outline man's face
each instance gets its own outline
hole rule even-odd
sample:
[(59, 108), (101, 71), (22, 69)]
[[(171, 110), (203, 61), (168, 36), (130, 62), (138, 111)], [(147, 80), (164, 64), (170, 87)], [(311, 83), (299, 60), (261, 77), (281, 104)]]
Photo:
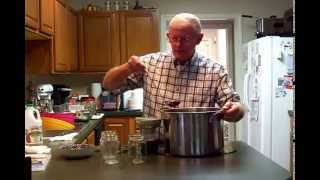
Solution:
[(180, 21), (182, 22), (177, 22), (172, 25), (169, 29), (169, 31), (167, 34), (167, 36), (171, 45), (172, 51), (175, 58), (181, 62), (185, 62), (191, 58), (194, 52), (195, 46), (200, 43), (201, 39), (202, 41), (203, 34), (199, 33), (196, 33), (192, 27), (191, 24), (185, 21)]

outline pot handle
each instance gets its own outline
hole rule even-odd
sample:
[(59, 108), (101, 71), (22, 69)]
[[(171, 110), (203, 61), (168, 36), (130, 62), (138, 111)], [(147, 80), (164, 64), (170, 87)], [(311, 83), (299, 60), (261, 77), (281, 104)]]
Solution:
[(168, 110), (168, 108), (162, 108), (160, 109), (161, 115), (161, 119), (164, 120), (170, 120), (168, 116), (166, 116), (166, 114), (165, 110)]
[(214, 113), (214, 116), (218, 119), (216, 120), (220, 120), (223, 119), (224, 113), (223, 115), (224, 109), (220, 108), (222, 109), (220, 109)]

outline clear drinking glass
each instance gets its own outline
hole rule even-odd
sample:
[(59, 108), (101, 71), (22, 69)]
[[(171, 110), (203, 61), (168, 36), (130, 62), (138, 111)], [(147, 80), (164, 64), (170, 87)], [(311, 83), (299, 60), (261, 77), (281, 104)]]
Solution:
[(132, 161), (133, 164), (140, 164), (144, 163), (143, 159), (142, 158), (142, 148), (144, 141), (144, 137), (140, 134), (131, 134), (127, 137), (129, 138), (128, 143), (128, 157), (133, 160)]
[(105, 163), (110, 165), (117, 164), (119, 163), (118, 156), (120, 141), (119, 143), (118, 137), (115, 131), (104, 131), (101, 133), (100, 144), (100, 150), (105, 161)]

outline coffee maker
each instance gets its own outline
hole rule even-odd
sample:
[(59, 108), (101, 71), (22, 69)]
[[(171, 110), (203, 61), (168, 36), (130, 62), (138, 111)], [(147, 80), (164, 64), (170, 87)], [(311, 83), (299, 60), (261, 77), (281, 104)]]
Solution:
[(65, 85), (57, 84), (53, 84), (53, 92), (51, 98), (52, 96), (53, 102), (53, 108), (54, 112), (63, 112), (68, 111), (67, 100), (72, 90), (71, 88)]
[(37, 99), (36, 104), (38, 107), (40, 112), (53, 112), (53, 101), (51, 97), (53, 92), (53, 86), (50, 84), (41, 84), (37, 86), (36, 93)]

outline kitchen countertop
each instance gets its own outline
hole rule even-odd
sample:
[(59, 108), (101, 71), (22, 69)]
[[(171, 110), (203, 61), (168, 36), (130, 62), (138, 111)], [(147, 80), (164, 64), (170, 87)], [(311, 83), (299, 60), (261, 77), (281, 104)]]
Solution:
[[(97, 112), (99, 113), (103, 113), (105, 115), (101, 118), (96, 120), (92, 120), (92, 119), (86, 122), (76, 122), (75, 125), (75, 129), (71, 130), (56, 130), (44, 131), (44, 137), (60, 136), (63, 135), (75, 132), (78, 132), (79, 134), (73, 138), (72, 143), (80, 143), (84, 141), (92, 131), (96, 130), (101, 129), (100, 125), (102, 124), (105, 117), (131, 117), (142, 116), (143, 112), (141, 111), (125, 111), (121, 110), (115, 111), (101, 111), (101, 110)], [(61, 143), (62, 142), (51, 142), (53, 143), (48, 142), (47, 138), (45, 138), (46, 143), (47, 143), (50, 147), (52, 143), (53, 145)]]
[(141, 111), (129, 111), (125, 110), (109, 111), (102, 110), (98, 111), (100, 113), (104, 113), (104, 117), (114, 117), (129, 116), (142, 116), (143, 114), (143, 112)]
[(160, 155), (144, 156), (145, 164), (133, 165), (128, 161), (126, 154), (120, 155), (120, 164), (116, 165), (105, 165), (99, 152), (97, 152), (92, 156), (86, 159), (78, 160), (66, 160), (62, 158), (53, 151), (53, 156), (46, 170), (41, 172), (32, 172), (32, 180), (49, 180), (66, 179), (87, 180), (91, 179), (98, 180), (116, 180), (120, 179), (141, 180), (159, 179), (172, 180), (182, 179), (185, 180), (193, 179), (202, 180), (212, 179), (225, 180), (249, 180), (253, 179), (266, 180), (287, 180), (290, 176), (289, 172), (265, 157), (255, 150), (244, 143), (236, 141), (235, 146), (237, 151), (233, 153), (213, 157), (193, 158), (188, 158)]
[(54, 130), (44, 131), (45, 144), (51, 145), (51, 142), (46, 141), (48, 138), (49, 137), (65, 135), (71, 133), (76, 132), (79, 134), (72, 139), (72, 143), (81, 143), (98, 125), (102, 122), (103, 118), (99, 118), (101, 119), (94, 120), (90, 120), (86, 122), (76, 122), (75, 125), (75, 129), (71, 130)]

